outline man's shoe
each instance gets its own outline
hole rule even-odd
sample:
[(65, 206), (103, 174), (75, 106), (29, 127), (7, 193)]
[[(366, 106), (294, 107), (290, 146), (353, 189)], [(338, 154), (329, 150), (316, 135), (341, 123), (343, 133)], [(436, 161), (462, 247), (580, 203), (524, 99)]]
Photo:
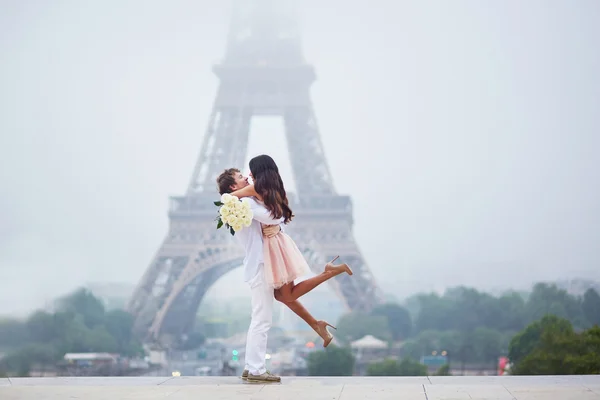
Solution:
[(244, 369), (242, 373), (241, 378), (242, 380), (246, 380), (248, 379), (248, 375), (249, 371), (246, 369)]
[(254, 375), (250, 373), (249, 372), (247, 378), (248, 382), (255, 382), (272, 383), (281, 382), (281, 378), (278, 376), (273, 375), (269, 372), (265, 372), (265, 373), (258, 375)]

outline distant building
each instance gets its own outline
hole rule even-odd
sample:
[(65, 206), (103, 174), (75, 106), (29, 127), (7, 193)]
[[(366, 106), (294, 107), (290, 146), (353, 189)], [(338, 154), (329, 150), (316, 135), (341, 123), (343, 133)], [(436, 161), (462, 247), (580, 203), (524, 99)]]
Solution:
[(555, 282), (553, 283), (560, 289), (566, 290), (570, 294), (576, 296), (583, 296), (586, 291), (591, 288), (600, 294), (600, 282), (584, 279), (572, 279), (568, 280), (564, 280)]
[(118, 360), (119, 356), (117, 354), (103, 353), (66, 353), (64, 357), (65, 362), (79, 366), (90, 366), (107, 365), (116, 364)]

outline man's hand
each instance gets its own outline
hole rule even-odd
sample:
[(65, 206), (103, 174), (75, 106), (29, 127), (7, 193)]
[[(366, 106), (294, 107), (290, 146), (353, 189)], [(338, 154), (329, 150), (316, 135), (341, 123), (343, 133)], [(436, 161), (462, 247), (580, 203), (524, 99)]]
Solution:
[(262, 230), (263, 236), (270, 238), (274, 236), (279, 233), (281, 229), (279, 225), (267, 225), (262, 227)]

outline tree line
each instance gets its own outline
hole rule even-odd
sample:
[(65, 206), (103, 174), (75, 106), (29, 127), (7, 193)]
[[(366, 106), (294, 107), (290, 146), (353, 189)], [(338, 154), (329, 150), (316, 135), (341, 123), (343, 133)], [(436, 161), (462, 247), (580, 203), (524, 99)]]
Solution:
[[(350, 313), (342, 316), (338, 322), (337, 337), (344, 346), (368, 334), (389, 342), (391, 349), (393, 343), (400, 344), (401, 362), (387, 360), (384, 364), (371, 367), (371, 374), (381, 374), (381, 367), (391, 375), (414, 374), (419, 368), (407, 360), (418, 361), (424, 356), (445, 352), (453, 365), (478, 364), (495, 370), (499, 356), (508, 356), (514, 364), (515, 350), (520, 347), (514, 343), (525, 332), (550, 315), (571, 327), (570, 331), (563, 327), (564, 335), (560, 338), (567, 343), (592, 343), (596, 330), (592, 327), (600, 324), (600, 295), (592, 288), (588, 289), (583, 296), (574, 296), (552, 284), (539, 283), (534, 285), (530, 293), (508, 292), (499, 296), (495, 296), (469, 288), (461, 287), (449, 289), (442, 296), (434, 293), (414, 295), (401, 304), (389, 303), (377, 307), (370, 313)], [(531, 355), (523, 365), (532, 365), (550, 346), (549, 332), (540, 343), (545, 344), (544, 350), (536, 350), (538, 355)], [(521, 358), (533, 351), (533, 344), (522, 350)], [(316, 364), (319, 356), (312, 356), (313, 372), (319, 370)], [(515, 373), (519, 373), (525, 367), (516, 367)], [(574, 346), (562, 343), (571, 351)]]
[(132, 335), (133, 319), (130, 314), (122, 310), (106, 310), (102, 302), (86, 289), (81, 289), (58, 300), (55, 312), (35, 311), (26, 320), (8, 319), (0, 320), (0, 351), (7, 352), (0, 361), (0, 373), (8, 374), (27, 375), (33, 366), (53, 366), (64, 357), (64, 353), (91, 352), (101, 352), (116, 353), (126, 356), (144, 355), (141, 343)]
[[(378, 306), (369, 313), (349, 313), (339, 319), (336, 336), (343, 346), (368, 334), (393, 344), (400, 344), (400, 361), (389, 361), (370, 367), (367, 372), (373, 375), (425, 374), (426, 370), (418, 362), (422, 356), (445, 351), (451, 364), (479, 363), (495, 368), (499, 356), (508, 355), (514, 368), (511, 373), (554, 371), (551, 367), (544, 367), (553, 357), (549, 349), (555, 346), (576, 365), (567, 371), (592, 371), (597, 360), (592, 358), (586, 368), (584, 351), (591, 349), (598, 354), (598, 329), (594, 325), (600, 325), (600, 295), (592, 288), (579, 298), (553, 285), (538, 282), (529, 293), (509, 292), (497, 297), (471, 288), (460, 287), (447, 290), (443, 295), (431, 294), (420, 294), (410, 297), (402, 304), (389, 303)], [(55, 312), (35, 311), (26, 320), (6, 319), (0, 320), (0, 353), (6, 353), (0, 361), (0, 372), (24, 375), (35, 365), (55, 365), (67, 352), (107, 352), (130, 356), (143, 354), (141, 343), (132, 335), (133, 317), (123, 310), (106, 310), (102, 302), (87, 290), (81, 289), (57, 301)], [(309, 359), (309, 373), (318, 374), (322, 371), (345, 375), (354, 364), (352, 354), (343, 348), (333, 348), (327, 353), (313, 353)], [(199, 334), (191, 337), (182, 347), (195, 347), (203, 342), (204, 336)], [(338, 365), (344, 365), (346, 370), (335, 372)]]

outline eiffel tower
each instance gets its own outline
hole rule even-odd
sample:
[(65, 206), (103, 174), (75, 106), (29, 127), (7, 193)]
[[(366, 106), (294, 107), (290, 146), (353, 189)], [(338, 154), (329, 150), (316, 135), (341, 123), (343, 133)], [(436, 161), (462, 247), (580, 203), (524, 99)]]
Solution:
[(373, 276), (362, 256), (352, 234), (353, 216), (351, 198), (336, 193), (324, 153), (310, 97), (310, 87), (316, 78), (314, 68), (304, 61), (298, 27), (290, 0), (234, 0), (232, 18), (225, 57), (213, 70), (220, 82), (199, 155), (185, 196), (170, 198), (169, 231), (130, 299), (128, 309), (135, 317), (134, 329), (149, 341), (180, 337), (192, 329), (198, 307), (208, 289), (223, 275), (242, 264), (244, 251), (225, 230), (216, 231), (214, 220), (217, 210), (213, 203), (218, 197), (215, 179), (225, 168), (234, 167), (242, 168), (246, 159), (251, 117), (256, 116), (276, 116), (283, 118), (288, 147), (288, 152), (295, 180), (297, 193), (287, 193), (296, 217), (287, 229), (315, 272), (321, 272), (325, 263), (336, 255), (353, 268), (354, 276), (342, 275), (328, 282), (348, 310), (368, 311), (383, 299)]

